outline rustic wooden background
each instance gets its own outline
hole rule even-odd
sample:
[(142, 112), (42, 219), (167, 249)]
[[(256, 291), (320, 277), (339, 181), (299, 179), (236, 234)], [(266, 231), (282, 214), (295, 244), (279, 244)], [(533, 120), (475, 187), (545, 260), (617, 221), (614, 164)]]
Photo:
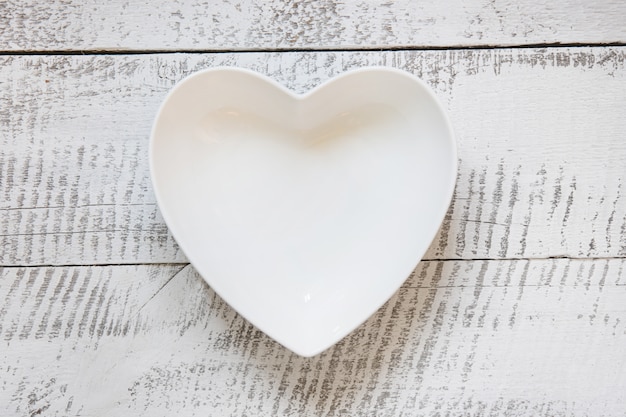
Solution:
[[(0, 415), (13, 416), (329, 415), (338, 416), (626, 416), (626, 2), (619, 0), (480, 0), (316, 1), (240, 0), (68, 1), (3, 0), (0, 7)], [(290, 353), (243, 320), (201, 280), (171, 237), (159, 213), (149, 179), (147, 152), (150, 126), (159, 104), (173, 84), (196, 70), (223, 65), (246, 67), (268, 75), (300, 93), (346, 70), (373, 64), (401, 68), (426, 80), (447, 107), (458, 136), (460, 167), (456, 192), (444, 224), (426, 256), (396, 295), (377, 313), (343, 341), (317, 357), (305, 359)]]

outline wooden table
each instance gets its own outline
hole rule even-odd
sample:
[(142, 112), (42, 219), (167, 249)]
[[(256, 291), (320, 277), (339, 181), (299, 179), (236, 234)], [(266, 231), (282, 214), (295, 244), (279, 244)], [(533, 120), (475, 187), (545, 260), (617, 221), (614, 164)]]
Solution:
[[(340, 416), (625, 416), (626, 409), (626, 2), (619, 0), (374, 1), (241, 1), (205, 2), (190, 0), (128, 2), (7, 0), (0, 3), (0, 245), (0, 416), (18, 416), (329, 415)], [(404, 69), (426, 80), (448, 109), (457, 134), (460, 167), (455, 195), (445, 221), (426, 256), (400, 290), (383, 308), (343, 341), (317, 357), (305, 359), (288, 352), (242, 319), (203, 282), (177, 246), (159, 214), (149, 177), (147, 155), (150, 126), (161, 101), (175, 83), (195, 70), (223, 65), (259, 70), (299, 93), (349, 69), (376, 64)]]

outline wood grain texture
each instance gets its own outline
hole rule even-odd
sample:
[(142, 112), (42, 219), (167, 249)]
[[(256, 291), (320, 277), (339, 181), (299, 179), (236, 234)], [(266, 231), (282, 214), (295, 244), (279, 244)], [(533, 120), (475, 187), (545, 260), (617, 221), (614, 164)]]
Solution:
[(368, 65), (381, 65), (404, 69), (426, 80), (449, 110), (458, 138), (460, 169), (455, 196), (443, 226), (425, 258), (432, 259), (483, 259), (569, 257), (626, 257), (626, 201), (625, 197), (626, 151), (626, 118), (622, 117), (626, 102), (626, 48), (620, 47), (454, 51), (341, 52), (77, 56), (7, 56), (0, 58), (0, 265), (52, 265), (186, 262), (159, 215), (149, 178), (147, 155), (150, 126), (160, 103), (174, 83), (198, 69), (224, 65), (244, 67), (266, 74), (300, 93), (344, 71)]
[(306, 48), (319, 49), (503, 45), (626, 42), (626, 3), (618, 0), (585, 1), (581, 0), (563, 0), (552, 2), (534, 0), (426, 1), (399, 0), (386, 2), (325, 0), (321, 1), (251, 1), (231, 0), (216, 2), (193, 0), (128, 1), (120, 0), (101, 2), (94, 0), (80, 0), (39, 2), (35, 0), (4, 0), (0, 5), (0, 49), (7, 51), (133, 50), (256, 50)]
[[(569, 0), (390, 1), (156, 1), (5, 0), (0, 2), (0, 101), (0, 416), (240, 415), (245, 416), (626, 416), (626, 190), (626, 48), (607, 44), (626, 44), (626, 2)], [(315, 358), (302, 358), (290, 353), (245, 321), (202, 281), (173, 240), (158, 211), (149, 178), (147, 155), (149, 130), (158, 106), (175, 83), (196, 70), (224, 65), (248, 68), (268, 75), (301, 93), (349, 69), (378, 64), (403, 69), (424, 79), (447, 107), (458, 136), (460, 167), (456, 192), (442, 228), (423, 261), (394, 296), (378, 312), (341, 342)], [(537, 49), (470, 49), (476, 47), (594, 43), (599, 46)], [(88, 52), (93, 55), (45, 55), (51, 51)], [(108, 55), (102, 51), (143, 53)]]
[(0, 272), (0, 374), (0, 413), (4, 415), (86, 416), (163, 415), (306, 415), (387, 416), (410, 415), (447, 416), (547, 416), (564, 415), (623, 416), (626, 408), (626, 358), (622, 352), (626, 341), (625, 276), (626, 260), (576, 260), (555, 259), (502, 261), (423, 261), (399, 291), (383, 308), (343, 341), (317, 357), (305, 359), (293, 355), (248, 324), (209, 289), (190, 266), (174, 265), (35, 268), (6, 268)]

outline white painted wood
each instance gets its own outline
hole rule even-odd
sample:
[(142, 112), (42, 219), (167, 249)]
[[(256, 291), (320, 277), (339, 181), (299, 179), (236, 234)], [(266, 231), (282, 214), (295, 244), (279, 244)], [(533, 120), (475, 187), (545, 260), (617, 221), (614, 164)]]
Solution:
[[(438, 416), (624, 416), (626, 408), (626, 282), (626, 117), (626, 47), (401, 51), (373, 51), (378, 48), (461, 47), (547, 44), (626, 43), (626, 1), (522, 0), (353, 2), (243, 1), (202, 2), (197, 0), (130, 2), (0, 0), (0, 52), (90, 51), (93, 56), (0, 55), (0, 416), (255, 415)], [(291, 354), (244, 321), (200, 279), (171, 238), (156, 206), (147, 169), (147, 143), (151, 121), (164, 95), (178, 80), (196, 70), (221, 65), (239, 66), (265, 73), (300, 93), (346, 70), (370, 64), (401, 68), (427, 80), (448, 109), (458, 135), (460, 166), (457, 190), (447, 218), (426, 257), (396, 295), (377, 313), (343, 341), (318, 357), (306, 359)], [(103, 55), (99, 51), (223, 51), (199, 54)], [(331, 49), (335, 52), (285, 52), (294, 49)], [(585, 259), (534, 259), (550, 257), (576, 257)], [(32, 265), (78, 265), (36, 268)]]
[(430, 415), (523, 416), (588, 415), (623, 416), (626, 405), (626, 309), (626, 260), (424, 261), (393, 298), (380, 311), (339, 344), (315, 358), (305, 359), (289, 353), (244, 321), (212, 292), (189, 266), (175, 265), (36, 268), (6, 268), (0, 272), (0, 415), (92, 416), (161, 415), (339, 415), (362, 416)]
[(7, 51), (110, 50), (255, 50), (304, 48), (325, 49), (444, 46), (515, 45), (547, 43), (591, 43), (626, 42), (626, 3), (619, 0), (561, 0), (549, 2), (538, 0), (423, 1), (401, 0), (387, 2), (326, 0), (320, 1), (250, 1), (234, 0), (210, 2), (195, 0), (125, 1), (72, 0), (68, 1), (5, 0), (0, 3), (0, 49)]
[(433, 259), (479, 259), (567, 257), (626, 257), (626, 207), (624, 177), (626, 170), (626, 119), (622, 116), (626, 103), (626, 48), (620, 47), (454, 51), (350, 52), (80, 56), (4, 56), (0, 61), (0, 265), (22, 265), (186, 262), (158, 213), (150, 183), (147, 162), (148, 137), (152, 120), (167, 91), (182, 77), (202, 68), (227, 65), (249, 68), (267, 74), (300, 93), (348, 69), (369, 65), (386, 65), (406, 70), (428, 81), (448, 109), (458, 136), (460, 167), (457, 189), (449, 215), (426, 258)]

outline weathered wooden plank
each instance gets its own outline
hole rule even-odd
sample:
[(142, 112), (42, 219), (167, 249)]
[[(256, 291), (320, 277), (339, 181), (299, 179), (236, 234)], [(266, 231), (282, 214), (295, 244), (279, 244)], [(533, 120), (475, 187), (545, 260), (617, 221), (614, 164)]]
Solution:
[(549, 43), (593, 43), (626, 42), (626, 3), (618, 0), (583, 1), (579, 0), (565, 0), (546, 2), (537, 0), (425, 1), (398, 0), (393, 2), (315, 1), (240, 1), (207, 2), (196, 0), (133, 2), (115, 0), (106, 2), (73, 0), (65, 1), (6, 0), (0, 3), (0, 48), (5, 51), (104, 50), (254, 50), (306, 48), (323, 49), (441, 46), (514, 45)]
[(186, 414), (219, 415), (339, 415), (362, 416), (430, 415), (517, 416), (589, 415), (622, 416), (626, 407), (626, 358), (622, 352), (626, 339), (626, 312), (623, 301), (626, 296), (626, 260), (576, 260), (555, 259), (504, 261), (437, 261), (421, 263), (397, 294), (375, 315), (335, 347), (314, 358), (300, 358), (286, 351), (240, 318), (188, 266), (174, 265), (31, 268), (6, 268), (0, 271), (0, 387), (0, 411), (3, 415), (96, 416)]
[(186, 262), (159, 216), (149, 179), (147, 153), (150, 126), (157, 109), (168, 90), (185, 75), (203, 68), (225, 65), (247, 67), (269, 75), (300, 93), (346, 70), (368, 65), (383, 65), (404, 69), (422, 78), (433, 87), (449, 111), (458, 136), (460, 166), (457, 189), (447, 219), (426, 258), (434, 259), (532, 258), (556, 256), (583, 257), (626, 257), (626, 205), (624, 186), (626, 167), (626, 118), (622, 117), (626, 102), (626, 47), (606, 48), (559, 48), (528, 50), (279, 53), (100, 56), (4, 56), (0, 61), (0, 265), (21, 265)]

